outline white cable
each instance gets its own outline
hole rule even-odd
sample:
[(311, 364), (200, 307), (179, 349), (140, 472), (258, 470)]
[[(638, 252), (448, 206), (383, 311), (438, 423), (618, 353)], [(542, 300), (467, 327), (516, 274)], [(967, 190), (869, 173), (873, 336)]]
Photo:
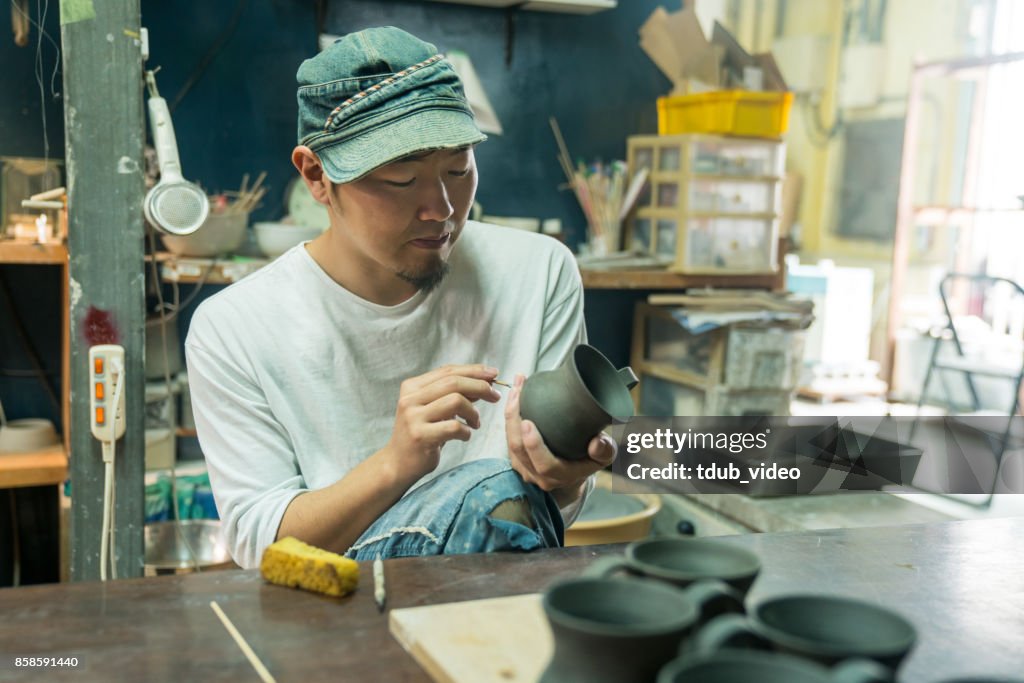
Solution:
[(107, 580), (107, 569), (109, 564), (111, 571), (111, 578), (116, 579), (116, 563), (113, 559), (112, 547), (115, 536), (114, 504), (115, 490), (114, 464), (116, 449), (118, 413), (120, 400), (124, 385), (124, 369), (115, 358), (111, 363), (111, 373), (117, 373), (117, 380), (112, 397), (113, 412), (110, 418), (109, 439), (102, 441), (102, 450), (105, 467), (103, 506), (103, 519), (101, 531), (100, 572), (102, 582)]
[(102, 447), (104, 454), (104, 464), (105, 474), (104, 479), (103, 514), (101, 532), (100, 567), (100, 580), (106, 582), (107, 578), (108, 559), (110, 552), (109, 544), (111, 523), (111, 508), (109, 504), (113, 480), (113, 461), (107, 459), (107, 451), (113, 445), (103, 441)]
[(110, 462), (110, 472), (111, 486), (109, 500), (109, 515), (111, 520), (110, 531), (110, 539), (109, 544), (111, 549), (110, 566), (111, 579), (118, 579), (116, 561), (117, 556), (116, 551), (116, 501), (116, 492), (113, 462)]

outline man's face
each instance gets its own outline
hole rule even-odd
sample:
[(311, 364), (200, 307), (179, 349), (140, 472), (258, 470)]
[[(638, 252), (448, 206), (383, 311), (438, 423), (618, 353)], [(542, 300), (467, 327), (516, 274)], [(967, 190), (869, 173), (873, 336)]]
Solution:
[(356, 182), (333, 186), (330, 201), (333, 228), (345, 245), (345, 262), (373, 286), (403, 286), (430, 290), (439, 283), (447, 269), (447, 261), (469, 215), (477, 185), (477, 175), (473, 150), (469, 147), (455, 150), (441, 150), (413, 155), (379, 168)]

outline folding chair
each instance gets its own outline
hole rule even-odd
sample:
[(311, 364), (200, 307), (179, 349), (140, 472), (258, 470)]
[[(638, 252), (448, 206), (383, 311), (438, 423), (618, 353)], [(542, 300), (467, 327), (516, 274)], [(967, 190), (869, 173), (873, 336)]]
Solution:
[[(959, 273), (949, 273), (940, 282), (939, 293), (946, 319), (946, 325), (936, 336), (917, 406), (918, 416), (925, 401), (932, 378), (938, 373), (944, 390), (947, 409), (956, 409), (957, 404), (943, 372), (948, 371), (959, 373), (964, 377), (972, 410), (979, 411), (983, 408), (975, 380), (979, 377), (998, 378), (1012, 383), (1013, 395), (1007, 417), (1006, 426), (1001, 435), (987, 434), (995, 460), (995, 483), (998, 479), (1004, 453), (1011, 436), (1014, 416), (1018, 414), (1021, 387), (1024, 380), (1024, 355), (1017, 367), (1004, 367), (970, 357), (967, 354), (950, 305), (951, 290), (959, 285), (966, 285), (972, 295), (977, 294), (980, 286), (980, 298), (973, 299), (974, 304), (984, 310), (990, 292), (1001, 283), (1005, 283), (1009, 294), (1017, 298), (1018, 303), (1024, 306), (1024, 287), (1007, 278)], [(941, 355), (944, 341), (951, 341), (956, 355)], [(1003, 320), (995, 325), (999, 332), (1011, 331), (1019, 335), (1020, 330), (1013, 330), (1013, 322), (1009, 324), (1010, 330), (998, 329), (1005, 325)], [(980, 506), (988, 507), (992, 500), (994, 489)], [(910, 436), (912, 441), (917, 425), (916, 420), (911, 429)]]

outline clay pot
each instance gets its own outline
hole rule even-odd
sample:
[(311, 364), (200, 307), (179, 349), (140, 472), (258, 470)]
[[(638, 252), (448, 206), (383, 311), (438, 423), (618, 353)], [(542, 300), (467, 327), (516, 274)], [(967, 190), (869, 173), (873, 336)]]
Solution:
[[(635, 579), (607, 578), (591, 575), (559, 581), (545, 591), (542, 604), (554, 638), (554, 653), (539, 683), (651, 683), (660, 668), (676, 655), (705, 617), (707, 603), (720, 601), (725, 585), (717, 582), (697, 582), (684, 591), (658, 582)], [(734, 607), (742, 610), (742, 603), (736, 601)]]
[(723, 648), (752, 646), (796, 655), (830, 667), (851, 657), (873, 660), (895, 672), (915, 643), (916, 632), (912, 624), (898, 614), (880, 606), (847, 597), (819, 595), (792, 595), (772, 598), (755, 606), (748, 617), (725, 615), (714, 619), (703, 628), (696, 638), (697, 650), (703, 652), (716, 651)]
[(687, 656), (674, 661), (662, 669), (657, 678), (657, 683), (732, 683), (736, 681), (757, 681), (761, 683), (876, 683), (893, 681), (891, 673), (876, 663), (857, 659), (847, 660), (831, 670), (813, 662), (784, 654), (753, 651), (728, 650), (710, 655), (700, 656)]
[(760, 558), (749, 550), (719, 541), (705, 538), (679, 538), (670, 537), (646, 539), (634, 542), (627, 546), (624, 557), (608, 558), (599, 562), (607, 575), (619, 569), (640, 577), (654, 579), (684, 588), (698, 581), (713, 579), (721, 581), (736, 591), (741, 600), (745, 597), (761, 568)]
[(525, 381), (520, 399), (520, 415), (535, 424), (549, 449), (555, 456), (572, 460), (586, 458), (589, 441), (613, 422), (623, 422), (634, 415), (633, 402), (629, 390), (639, 382), (630, 367), (616, 369), (600, 351), (586, 344), (579, 344), (561, 365), (553, 370), (536, 373)]

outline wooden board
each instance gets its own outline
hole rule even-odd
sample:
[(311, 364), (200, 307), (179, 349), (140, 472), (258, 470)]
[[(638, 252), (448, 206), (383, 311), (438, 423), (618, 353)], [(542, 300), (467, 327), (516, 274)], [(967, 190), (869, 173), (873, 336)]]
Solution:
[(34, 452), (0, 453), (0, 488), (8, 488), (62, 484), (67, 477), (68, 461), (62, 445), (58, 445)]
[(551, 632), (544, 614), (539, 593), (508, 597), (461, 602), (394, 610), (390, 612), (389, 625), (391, 633), (437, 683), (536, 683), (553, 653)]
[(59, 265), (67, 264), (68, 259), (68, 251), (64, 244), (54, 243), (39, 244), (21, 241), (5, 241), (0, 243), (0, 263), (5, 264)]

